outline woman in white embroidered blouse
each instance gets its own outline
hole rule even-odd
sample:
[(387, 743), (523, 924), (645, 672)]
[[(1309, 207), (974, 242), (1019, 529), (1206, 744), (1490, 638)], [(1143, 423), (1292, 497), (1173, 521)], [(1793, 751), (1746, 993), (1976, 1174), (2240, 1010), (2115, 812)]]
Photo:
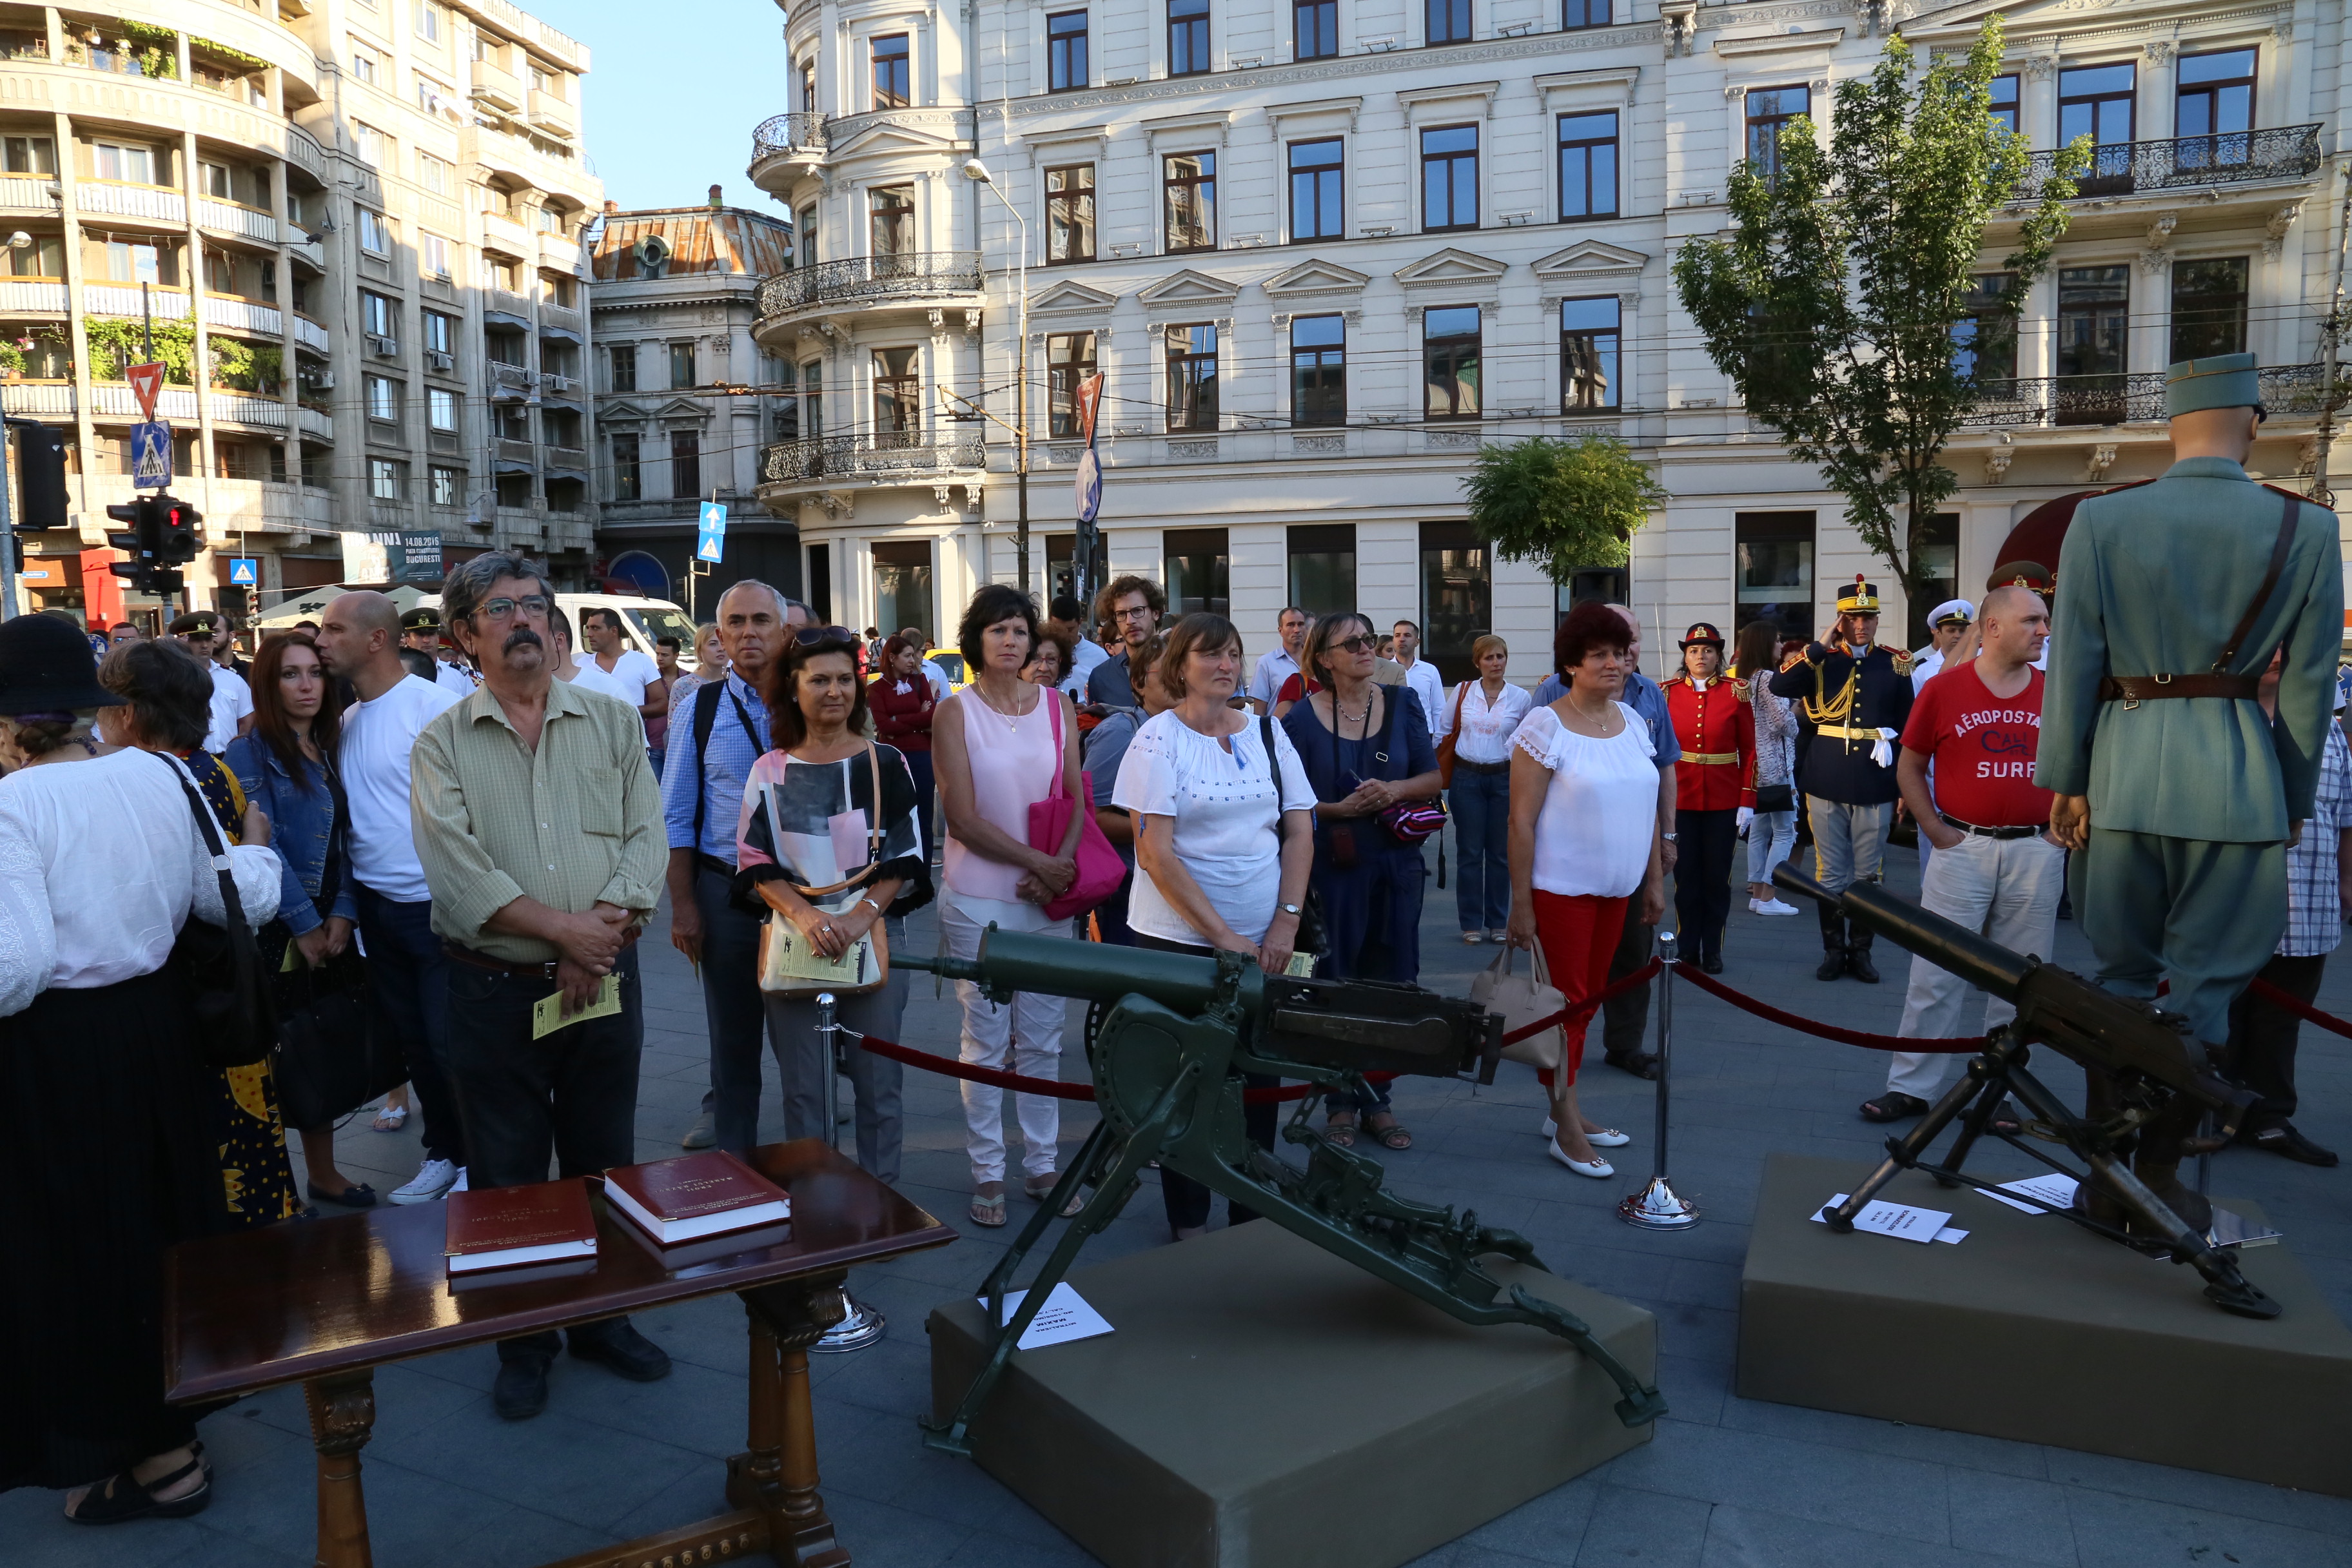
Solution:
[(1457, 914), (1465, 943), (1505, 940), (1510, 894), (1507, 841), (1510, 739), (1533, 704), (1529, 692), (1505, 679), (1509, 655), (1505, 640), (1488, 633), (1474, 642), (1473, 658), (1481, 678), (1460, 684), (1433, 717), (1441, 746), (1449, 734), (1455, 736), (1449, 800), (1455, 837)]
[(1559, 700), (1531, 710), (1512, 738), (1509, 856), (1513, 892), (1507, 939), (1516, 946), (1541, 948), (1552, 982), (1574, 1010), (1564, 1030), (1563, 1060), (1553, 1076), (1553, 1111), (1545, 1128), (1549, 1155), (1583, 1176), (1608, 1178), (1614, 1169), (1594, 1148), (1623, 1146), (1630, 1139), (1582, 1118), (1574, 1089), (1593, 998), (1602, 988), (1623, 928), (1627, 899), (1639, 897), (1643, 923), (1655, 923), (1664, 910), (1662, 845), (1657, 827), (1675, 789), (1673, 771), (1656, 768), (1648, 725), (1619, 700), (1630, 663), (1630, 631), (1625, 620), (1603, 605), (1587, 602), (1570, 612), (1555, 637), (1555, 667), (1569, 687)]

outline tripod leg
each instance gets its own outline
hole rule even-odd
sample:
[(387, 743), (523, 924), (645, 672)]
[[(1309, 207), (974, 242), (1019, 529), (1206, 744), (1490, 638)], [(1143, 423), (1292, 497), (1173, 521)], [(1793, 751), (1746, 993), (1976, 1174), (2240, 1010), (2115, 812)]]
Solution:
[(1823, 1220), (1833, 1232), (1851, 1233), (1854, 1217), (1899, 1171), (1916, 1167), (1924, 1152), (1963, 1109), (1977, 1090), (1976, 1061), (1972, 1059), (1969, 1075), (1952, 1086), (1909, 1133), (1888, 1142), (1889, 1157), (1843, 1203), (1822, 1211)]
[[(1943, 1167), (1950, 1171), (1959, 1171), (1975, 1143), (1982, 1138), (1993, 1116), (2009, 1096), (2006, 1071), (1980, 1072), (1985, 1058), (1978, 1058), (1970, 1062), (1968, 1075), (1973, 1079), (1980, 1079), (1980, 1087), (1961, 1122), (1959, 1132)], [(1950, 1176), (1937, 1175), (1938, 1184), (1948, 1188), (1961, 1184)]]

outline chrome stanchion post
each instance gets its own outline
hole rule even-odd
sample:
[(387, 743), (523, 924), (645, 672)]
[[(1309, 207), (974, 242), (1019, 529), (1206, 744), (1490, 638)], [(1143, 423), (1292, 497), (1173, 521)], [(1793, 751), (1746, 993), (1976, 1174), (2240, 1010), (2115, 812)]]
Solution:
[(1657, 984), (1657, 1041), (1658, 1076), (1656, 1081), (1655, 1150), (1654, 1174), (1643, 1189), (1621, 1200), (1617, 1213), (1624, 1222), (1641, 1228), (1669, 1230), (1685, 1228), (1699, 1222), (1699, 1208), (1676, 1194), (1668, 1181), (1669, 1089), (1671, 1079), (1672, 984), (1678, 963), (1676, 934), (1663, 931), (1658, 937), (1660, 970)]
[[(825, 1044), (826, 1100), (830, 1143), (837, 1153), (840, 1144), (839, 1083), (846, 1065), (843, 1036), (856, 1036), (857, 1031), (836, 1023), (836, 998), (829, 992), (816, 995), (814, 1031)], [(845, 1352), (865, 1348), (883, 1338), (887, 1324), (881, 1311), (858, 1301), (848, 1292), (845, 1280), (839, 1289), (844, 1314), (839, 1321), (808, 1348), (815, 1352)]]

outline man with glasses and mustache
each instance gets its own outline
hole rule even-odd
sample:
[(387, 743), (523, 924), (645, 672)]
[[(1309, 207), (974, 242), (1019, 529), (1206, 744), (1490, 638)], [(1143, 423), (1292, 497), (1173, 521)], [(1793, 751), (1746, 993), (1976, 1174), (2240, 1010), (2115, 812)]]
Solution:
[(1115, 579), (1105, 590), (1101, 603), (1108, 607), (1102, 617), (1115, 627), (1124, 644), (1119, 652), (1097, 665), (1087, 680), (1087, 702), (1107, 709), (1137, 709), (1140, 704), (1130, 678), (1130, 655), (1139, 655), (1152, 637), (1166, 609), (1166, 597), (1159, 585), (1143, 577), (1130, 574)]
[[(484, 687), (429, 723), (414, 748), (414, 812), (419, 856), (433, 894), (433, 926), (448, 957), (448, 1067), (467, 1119), (470, 1184), (478, 1190), (543, 1181), (552, 1153), (566, 1178), (635, 1163), (635, 1122), (644, 1020), (635, 938), (658, 901), (667, 858), (660, 806), (636, 711), (554, 679), (549, 624), (554, 593), (540, 565), (495, 552), (460, 565), (444, 584), (444, 607), (451, 629), (483, 676)], [(504, 1419), (527, 1419), (545, 1408), (547, 1369), (561, 1342), (552, 1330), (502, 1342), (492, 1404)], [(667, 1375), (669, 1358), (621, 1318), (571, 1328), (570, 1352), (637, 1382)], [(552, 1028), (539, 1029), (534, 1014), (547, 1002), (557, 1008)]]
[(423, 1158), (416, 1176), (388, 1194), (392, 1204), (411, 1205), (438, 1199), (465, 1181), (467, 1162), (460, 1112), (446, 1075), (446, 961), (432, 927), (431, 895), (415, 846), (411, 816), (411, 755), (418, 736), (431, 721), (463, 700), (455, 691), (409, 673), (401, 659), (401, 618), (392, 600), (378, 592), (343, 594), (329, 605), (315, 637), (327, 672), (350, 682), (357, 700), (342, 712), (335, 763), (349, 805), (349, 864), (356, 889), (360, 931), (373, 991), (401, 1042), (422, 1117)]

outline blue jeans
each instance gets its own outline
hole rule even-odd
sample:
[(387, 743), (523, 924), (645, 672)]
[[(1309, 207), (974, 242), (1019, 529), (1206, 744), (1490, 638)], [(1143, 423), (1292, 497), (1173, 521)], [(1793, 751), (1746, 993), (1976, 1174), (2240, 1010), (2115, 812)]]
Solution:
[(1782, 812), (1759, 813), (1750, 821), (1748, 845), (1748, 881), (1771, 887), (1771, 871), (1790, 857), (1795, 843), (1796, 813), (1793, 809)]
[(1457, 917), (1463, 931), (1502, 930), (1507, 925), (1511, 890), (1507, 854), (1510, 780), (1507, 763), (1493, 771), (1457, 761), (1449, 802), (1455, 829)]
[(425, 1157), (467, 1165), (462, 1115), (449, 1078), (447, 978), (449, 961), (430, 925), (431, 901), (404, 902), (389, 900), (362, 885), (356, 885), (359, 926), (372, 991), (396, 1031), (421, 1115), (421, 1131)]

